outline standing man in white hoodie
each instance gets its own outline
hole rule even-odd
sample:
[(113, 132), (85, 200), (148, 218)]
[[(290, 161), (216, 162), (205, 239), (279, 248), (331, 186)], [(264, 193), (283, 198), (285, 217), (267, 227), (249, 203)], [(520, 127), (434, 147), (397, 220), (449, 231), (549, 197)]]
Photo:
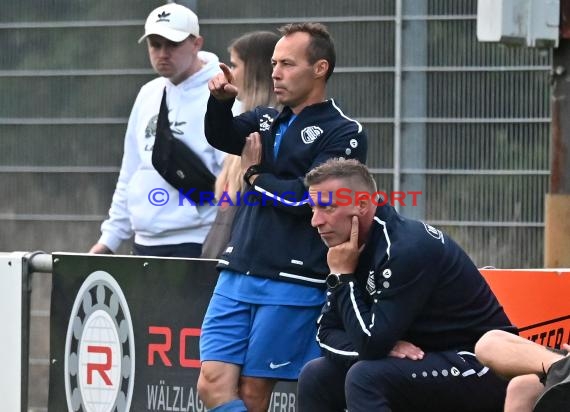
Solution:
[(190, 9), (178, 4), (170, 3), (154, 9), (146, 19), (144, 35), (139, 39), (139, 43), (146, 40), (151, 65), (160, 76), (144, 85), (140, 90), (131, 112), (125, 137), (124, 152), (120, 173), (109, 212), (109, 217), (101, 226), (102, 235), (96, 244), (91, 247), (90, 253), (114, 253), (124, 240), (128, 239), (134, 234), (134, 253), (140, 255), (188, 257), (199, 257), (204, 239), (210, 228), (216, 213), (216, 207), (207, 204), (196, 206), (165, 181), (154, 168), (151, 160), (156, 130), (157, 119), (164, 89), (166, 88), (170, 127), (174, 136), (182, 141), (199, 156), (208, 169), (215, 175), (219, 173), (225, 154), (211, 147), (204, 136), (204, 117), (209, 96), (208, 80), (220, 71), (218, 58), (214, 54), (202, 51), (203, 39), (199, 34), (198, 18)]

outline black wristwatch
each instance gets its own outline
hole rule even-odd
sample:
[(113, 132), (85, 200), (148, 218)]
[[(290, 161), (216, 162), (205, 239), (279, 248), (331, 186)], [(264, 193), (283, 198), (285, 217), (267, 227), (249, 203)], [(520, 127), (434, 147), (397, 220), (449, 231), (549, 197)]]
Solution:
[(256, 175), (261, 173), (261, 168), (259, 164), (254, 164), (249, 167), (244, 174), (243, 178), (246, 183), (251, 186), (250, 180), (252, 176)]
[(351, 282), (349, 281), (354, 281), (354, 277), (352, 273), (348, 274), (331, 273), (327, 276), (326, 280), (326, 284), (329, 289), (333, 289), (340, 285), (341, 284), (345, 284)]

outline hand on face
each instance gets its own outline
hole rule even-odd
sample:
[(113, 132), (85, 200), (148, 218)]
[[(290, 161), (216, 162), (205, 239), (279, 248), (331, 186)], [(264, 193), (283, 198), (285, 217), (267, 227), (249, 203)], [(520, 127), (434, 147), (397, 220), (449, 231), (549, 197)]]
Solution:
[(211, 94), (213, 96), (218, 100), (228, 100), (237, 97), (238, 93), (238, 90), (234, 83), (234, 78), (229, 67), (225, 63), (220, 63), (219, 67), (223, 71), (215, 76), (208, 82), (208, 86)]
[(359, 221), (358, 216), (353, 216), (350, 237), (347, 241), (329, 248), (327, 256), (327, 261), (329, 268), (332, 273), (342, 273), (347, 274), (355, 272), (358, 262), (359, 255), (362, 249), (358, 245)]

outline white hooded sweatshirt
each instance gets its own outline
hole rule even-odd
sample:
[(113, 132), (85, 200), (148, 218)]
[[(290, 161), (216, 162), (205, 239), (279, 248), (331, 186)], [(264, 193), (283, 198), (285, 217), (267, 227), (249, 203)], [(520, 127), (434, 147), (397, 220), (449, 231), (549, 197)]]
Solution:
[(151, 160), (158, 114), (163, 91), (166, 86), (170, 126), (174, 136), (184, 141), (203, 161), (213, 174), (217, 176), (220, 171), (225, 154), (215, 149), (208, 144), (204, 135), (204, 117), (209, 96), (208, 81), (220, 71), (218, 57), (211, 53), (202, 51), (197, 56), (206, 63), (199, 71), (178, 85), (174, 85), (167, 78), (159, 77), (149, 82), (141, 88), (132, 108), (125, 137), (123, 158), (120, 173), (109, 212), (109, 218), (102, 223), (101, 228), (102, 235), (98, 241), (116, 252), (123, 240), (129, 239), (134, 232), (136, 244), (148, 246), (178, 244), (191, 242), (202, 243), (211, 226), (216, 213), (216, 206), (192, 206), (189, 201), (163, 179), (154, 168)]

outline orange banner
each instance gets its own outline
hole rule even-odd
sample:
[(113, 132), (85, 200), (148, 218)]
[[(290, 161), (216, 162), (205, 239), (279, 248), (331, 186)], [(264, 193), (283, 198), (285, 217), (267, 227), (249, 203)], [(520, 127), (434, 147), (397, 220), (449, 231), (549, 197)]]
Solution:
[(559, 348), (562, 343), (570, 343), (570, 269), (503, 270), (499, 269), (480, 269), (481, 272), (488, 282), (511, 320), (519, 329), (520, 335), (545, 346)]

